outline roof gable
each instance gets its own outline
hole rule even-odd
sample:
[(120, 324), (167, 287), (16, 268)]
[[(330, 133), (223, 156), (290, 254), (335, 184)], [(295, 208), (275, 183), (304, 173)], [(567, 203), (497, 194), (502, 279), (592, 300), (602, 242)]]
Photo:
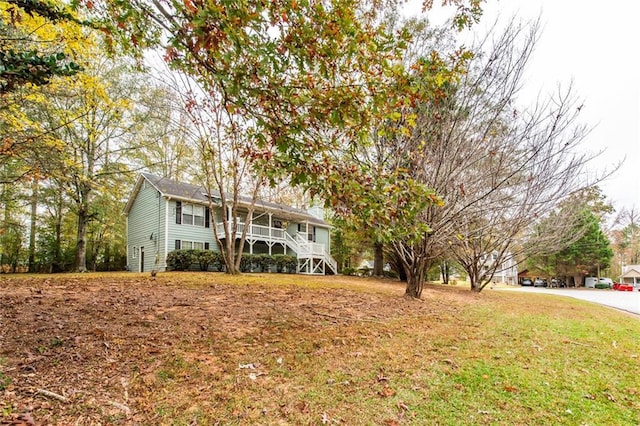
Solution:
[(629, 265), (626, 270), (622, 275), (622, 277), (633, 278), (631, 277), (636, 277), (636, 278), (640, 277), (640, 265)]

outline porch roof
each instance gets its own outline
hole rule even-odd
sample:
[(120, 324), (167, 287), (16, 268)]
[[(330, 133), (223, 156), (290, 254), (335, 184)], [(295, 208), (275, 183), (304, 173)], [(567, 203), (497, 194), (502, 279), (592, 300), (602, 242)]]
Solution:
[[(204, 187), (181, 182), (147, 173), (141, 173), (132, 193), (125, 208), (124, 213), (128, 214), (133, 202), (145, 179), (152, 185), (164, 196), (169, 198), (197, 204), (208, 204), (209, 200), (207, 191)], [(289, 206), (260, 200), (256, 200), (255, 205), (255, 210), (265, 212), (272, 213), (278, 218), (306, 221), (317, 226), (330, 227), (325, 221), (314, 216), (304, 210)], [(251, 197), (239, 196), (240, 205), (249, 206), (251, 203)], [(211, 194), (213, 198), (220, 199), (220, 193), (213, 190)]]
[(623, 278), (640, 278), (640, 265), (630, 265), (633, 267), (628, 267), (622, 275)]

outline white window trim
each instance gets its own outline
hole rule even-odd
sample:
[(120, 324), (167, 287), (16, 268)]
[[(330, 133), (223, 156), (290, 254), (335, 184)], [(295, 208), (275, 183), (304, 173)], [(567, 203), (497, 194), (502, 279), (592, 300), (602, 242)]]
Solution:
[[(180, 243), (180, 249), (183, 250), (187, 250), (194, 249), (193, 246), (195, 244), (201, 244), (202, 248), (195, 250), (205, 250), (205, 241), (201, 241), (183, 240), (181, 238)], [(189, 248), (183, 247), (186, 245), (184, 244), (188, 244), (192, 246)]]
[[(206, 225), (206, 217), (205, 206), (197, 204), (189, 203), (182, 203), (181, 214), (181, 224), (186, 226), (205, 227)], [(187, 214), (191, 217), (192, 223), (185, 223), (185, 211), (187, 208), (191, 208), (191, 214)], [(195, 217), (202, 218), (202, 224), (195, 224)], [(203, 215), (198, 215), (194, 214), (194, 208), (198, 208)]]

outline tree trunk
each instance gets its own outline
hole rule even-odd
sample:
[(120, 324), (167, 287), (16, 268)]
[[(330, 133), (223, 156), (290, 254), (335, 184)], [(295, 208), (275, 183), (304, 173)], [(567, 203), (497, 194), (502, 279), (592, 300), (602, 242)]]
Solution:
[(384, 269), (383, 242), (375, 242), (374, 245), (374, 266), (373, 275), (377, 277), (382, 277), (384, 274)]
[(32, 273), (36, 272), (35, 263), (35, 253), (36, 231), (37, 212), (38, 196), (38, 183), (36, 179), (34, 179), (32, 185), (31, 207), (30, 224), (29, 250), (28, 267), (28, 272)]
[[(6, 229), (4, 229), (10, 221), (10, 208), (9, 204), (11, 199), (13, 198), (13, 194), (10, 191), (10, 187), (11, 188), (9, 184), (2, 184), (2, 193), (0, 194), (0, 198), (4, 203), (4, 210), (3, 223), (0, 223), (0, 231), (6, 232)], [(0, 268), (4, 273), (4, 265), (10, 265), (10, 257), (8, 256), (6, 248), (0, 251)]]
[(483, 285), (483, 279), (484, 275), (481, 275), (480, 271), (474, 268), (473, 273), (469, 273), (469, 271), (466, 272), (469, 274), (470, 286), (470, 290), (474, 292), (480, 293), (489, 283), (491, 281), (485, 280)]
[(447, 261), (443, 261), (441, 264), (441, 272), (443, 284), (448, 285), (449, 283), (449, 266)]
[(78, 210), (77, 234), (76, 257), (76, 265), (75, 270), (78, 272), (87, 272), (86, 263), (86, 234), (87, 230), (88, 216), (87, 211), (83, 208)]
[(415, 299), (420, 299), (424, 284), (419, 278), (409, 274), (405, 291), (405, 297)]
[(480, 293), (484, 287), (485, 286), (481, 286), (479, 281), (476, 279), (471, 279), (471, 290), (475, 292)]
[(111, 271), (111, 252), (110, 247), (111, 249), (111, 244), (106, 244), (104, 251), (104, 269), (107, 271)]
[(426, 276), (426, 272), (428, 269), (428, 265), (423, 261), (418, 261), (410, 265), (405, 265), (404, 268), (407, 275), (407, 283), (405, 291), (405, 298), (420, 299), (423, 291)]
[(62, 230), (62, 219), (61, 214), (58, 214), (56, 218), (55, 227), (55, 238), (53, 250), (53, 258), (51, 268), (51, 272), (58, 273), (62, 271), (62, 263), (61, 242), (62, 238), (61, 234)]
[(576, 288), (581, 287), (584, 285), (583, 279), (581, 275), (574, 275), (573, 277), (574, 281), (574, 285)]
[(233, 275), (241, 274), (236, 262), (235, 243), (235, 238), (227, 238), (226, 242), (226, 246), (223, 255), (223, 259), (225, 263), (225, 273)]
[(408, 276), (406, 271), (404, 267), (400, 263), (398, 270), (399, 280), (402, 282), (407, 282), (408, 280)]

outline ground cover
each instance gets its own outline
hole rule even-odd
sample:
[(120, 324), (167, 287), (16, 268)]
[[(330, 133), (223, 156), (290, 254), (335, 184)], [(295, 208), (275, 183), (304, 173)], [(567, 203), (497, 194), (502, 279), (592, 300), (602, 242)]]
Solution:
[(0, 282), (0, 424), (136, 424), (221, 425), (250, 424), (441, 425), (480, 424), (640, 424), (640, 340), (640, 319), (619, 312), (579, 301), (544, 295), (487, 290), (479, 295), (461, 287), (430, 285), (423, 294), (424, 302), (403, 299), (404, 285), (392, 281), (346, 277), (313, 277), (253, 274), (231, 277), (215, 273), (161, 273), (154, 280), (145, 273), (38, 276), (3, 276)]

